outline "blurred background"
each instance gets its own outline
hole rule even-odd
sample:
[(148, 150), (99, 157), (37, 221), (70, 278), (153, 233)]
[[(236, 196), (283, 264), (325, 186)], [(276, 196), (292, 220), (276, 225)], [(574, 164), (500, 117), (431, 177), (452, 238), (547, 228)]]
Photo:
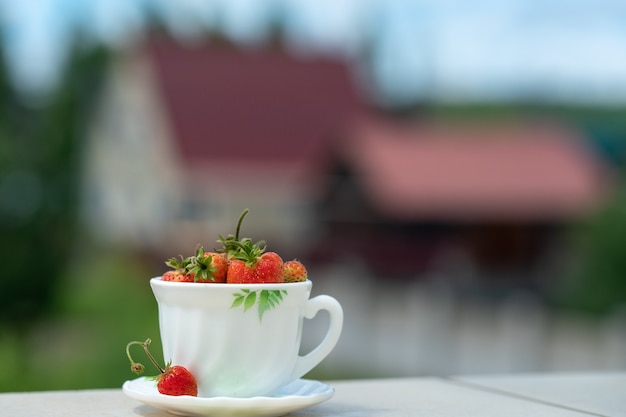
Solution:
[[(157, 310), (147, 279), (163, 273), (168, 257), (191, 254), (198, 243), (214, 248), (218, 234), (231, 234), (243, 208), (251, 208), (241, 234), (265, 241), (286, 259), (299, 258), (308, 266), (315, 293), (331, 294), (345, 306), (344, 334), (335, 350), (309, 377), (322, 379), (626, 368), (626, 195), (623, 188), (626, 151), (626, 3), (612, 0), (589, 3), (509, 1), (344, 0), (327, 4), (310, 0), (1, 0), (0, 5), (0, 291), (0, 391), (118, 387), (132, 376), (124, 350), (127, 341), (153, 338), (153, 352), (160, 356)], [(316, 344), (326, 325), (323, 316), (305, 325), (304, 350)]]

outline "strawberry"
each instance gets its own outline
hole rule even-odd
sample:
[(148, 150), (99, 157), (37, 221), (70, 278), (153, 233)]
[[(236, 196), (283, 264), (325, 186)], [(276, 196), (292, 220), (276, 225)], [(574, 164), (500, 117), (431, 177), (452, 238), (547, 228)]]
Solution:
[(126, 347), (126, 352), (131, 364), (131, 369), (135, 374), (140, 375), (145, 370), (142, 364), (134, 362), (130, 354), (129, 349), (131, 345), (137, 344), (141, 345), (151, 361), (160, 371), (160, 375), (156, 376), (157, 384), (157, 389), (160, 393), (165, 395), (180, 396), (184, 395), (197, 396), (198, 389), (196, 380), (189, 370), (182, 366), (171, 366), (171, 364), (166, 365), (165, 369), (161, 367), (149, 351), (148, 346), (151, 342), (151, 338), (143, 342), (135, 341), (129, 342)]
[(189, 272), (189, 268), (191, 263), (191, 258), (184, 258), (180, 255), (180, 259), (175, 258), (171, 258), (164, 263), (173, 269), (168, 271), (163, 274), (161, 279), (164, 281), (183, 282), (194, 282), (194, 276)]
[(207, 252), (204, 257), (211, 257), (212, 267), (216, 270), (213, 273), (213, 282), (220, 283), (226, 282), (228, 266), (228, 260), (226, 255), (220, 253), (212, 252)]
[(300, 261), (296, 260), (292, 260), (284, 263), (283, 270), (284, 282), (302, 282), (307, 280), (307, 271), (304, 265)]
[(186, 282), (198, 282), (202, 283), (213, 282), (225, 282), (228, 264), (225, 255), (214, 252), (205, 252), (202, 246), (199, 245), (196, 249), (195, 255), (187, 258), (171, 258), (165, 263), (173, 269), (164, 273), (162, 277), (163, 281)]
[(158, 391), (162, 394), (176, 396), (186, 395), (193, 396), (197, 396), (198, 390), (196, 381), (193, 375), (184, 366), (169, 366), (169, 364), (158, 378), (157, 387)]
[(226, 282), (227, 271), (228, 267), (228, 261), (225, 255), (217, 252), (205, 252), (201, 245), (197, 247), (195, 256), (191, 258), (189, 271), (193, 276), (193, 282), (211, 282), (222, 283)]
[(253, 243), (248, 237), (236, 242), (239, 251), (231, 253), (233, 257), (230, 261), (228, 269), (227, 278), (227, 283), (280, 283), (284, 282), (283, 275), (283, 261), (281, 257), (274, 252), (265, 252), (265, 247), (264, 242)]

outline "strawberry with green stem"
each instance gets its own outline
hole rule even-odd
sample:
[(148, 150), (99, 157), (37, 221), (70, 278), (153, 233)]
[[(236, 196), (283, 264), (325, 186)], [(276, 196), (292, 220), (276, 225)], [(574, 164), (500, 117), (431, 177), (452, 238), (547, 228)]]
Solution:
[(265, 252), (265, 241), (255, 243), (249, 238), (243, 239), (231, 242), (237, 247), (237, 250), (232, 252), (232, 259), (230, 259), (227, 276), (227, 283), (280, 283), (284, 282), (283, 275), (283, 260), (276, 252)]
[(228, 264), (226, 257), (222, 254), (214, 252), (205, 252), (203, 247), (198, 245), (194, 256), (183, 258), (182, 255), (178, 258), (171, 258), (164, 263), (173, 269), (163, 274), (162, 280), (166, 281), (183, 282), (198, 282), (202, 283), (211, 282), (225, 282)]
[(145, 342), (135, 341), (129, 342), (126, 347), (126, 352), (131, 365), (131, 371), (138, 375), (142, 374), (145, 368), (141, 363), (134, 362), (130, 354), (130, 347), (136, 344), (142, 346), (145, 352), (151, 361), (157, 368), (161, 374), (153, 378), (157, 380), (157, 388), (160, 393), (165, 395), (180, 396), (184, 395), (197, 396), (198, 390), (195, 378), (188, 369), (182, 366), (172, 366), (169, 362), (165, 368), (161, 367), (149, 351), (148, 346), (152, 340), (148, 338)]
[(217, 252), (205, 252), (202, 246), (198, 246), (196, 250), (195, 256), (193, 256), (190, 263), (189, 272), (194, 275), (194, 282), (212, 282), (221, 283), (226, 282), (226, 278), (228, 266), (228, 261), (225, 255)]
[(283, 261), (281, 257), (274, 252), (265, 252), (267, 246), (263, 240), (255, 243), (249, 238), (240, 238), (240, 232), (242, 223), (245, 216), (249, 213), (249, 209), (245, 209), (238, 220), (235, 235), (230, 235), (226, 238), (220, 235), (218, 242), (222, 243), (222, 248), (216, 251), (221, 253), (225, 253), (229, 261), (227, 276), (227, 283), (279, 283), (283, 282), (283, 273), (282, 269)]
[(163, 274), (161, 279), (164, 281), (183, 282), (194, 282), (194, 276), (189, 272), (189, 268), (191, 263), (191, 258), (183, 258), (182, 255), (178, 258), (172, 257), (164, 263), (169, 267), (173, 269), (167, 271)]

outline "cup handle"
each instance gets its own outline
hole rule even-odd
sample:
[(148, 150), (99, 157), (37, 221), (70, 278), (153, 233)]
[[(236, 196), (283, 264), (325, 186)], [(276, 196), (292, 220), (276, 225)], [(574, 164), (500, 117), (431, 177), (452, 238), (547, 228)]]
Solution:
[(299, 356), (296, 362), (292, 376), (292, 380), (298, 379), (318, 365), (333, 349), (338, 341), (342, 330), (343, 322), (343, 309), (336, 299), (327, 295), (320, 295), (308, 300), (304, 310), (304, 319), (311, 319), (315, 317), (320, 310), (327, 310), (330, 316), (330, 320), (327, 333), (319, 345), (307, 354), (303, 356)]

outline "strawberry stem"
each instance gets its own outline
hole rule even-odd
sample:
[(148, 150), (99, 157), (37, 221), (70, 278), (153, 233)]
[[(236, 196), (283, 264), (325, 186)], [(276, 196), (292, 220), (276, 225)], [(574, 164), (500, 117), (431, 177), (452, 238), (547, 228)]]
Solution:
[(245, 216), (248, 214), (250, 210), (247, 207), (242, 213), (238, 221), (236, 229), (235, 239), (238, 241), (239, 239), (239, 237), (241, 225)]
[(158, 369), (160, 373), (165, 374), (166, 370), (161, 367), (149, 351), (148, 346), (151, 342), (150, 337), (143, 342), (137, 341), (132, 341), (127, 344), (126, 348), (126, 352), (131, 364), (131, 370), (135, 373), (139, 374), (143, 372), (143, 365), (139, 363), (135, 363), (132, 358), (130, 354), (130, 346), (137, 344), (142, 346), (148, 357), (151, 361)]
[(234, 257), (239, 250), (239, 238), (241, 227), (243, 220), (250, 210), (246, 208), (241, 214), (236, 227), (236, 234), (234, 235), (230, 234), (226, 237), (219, 235), (218, 242), (222, 244), (222, 249), (216, 249), (216, 252), (221, 253), (225, 253), (228, 259)]

